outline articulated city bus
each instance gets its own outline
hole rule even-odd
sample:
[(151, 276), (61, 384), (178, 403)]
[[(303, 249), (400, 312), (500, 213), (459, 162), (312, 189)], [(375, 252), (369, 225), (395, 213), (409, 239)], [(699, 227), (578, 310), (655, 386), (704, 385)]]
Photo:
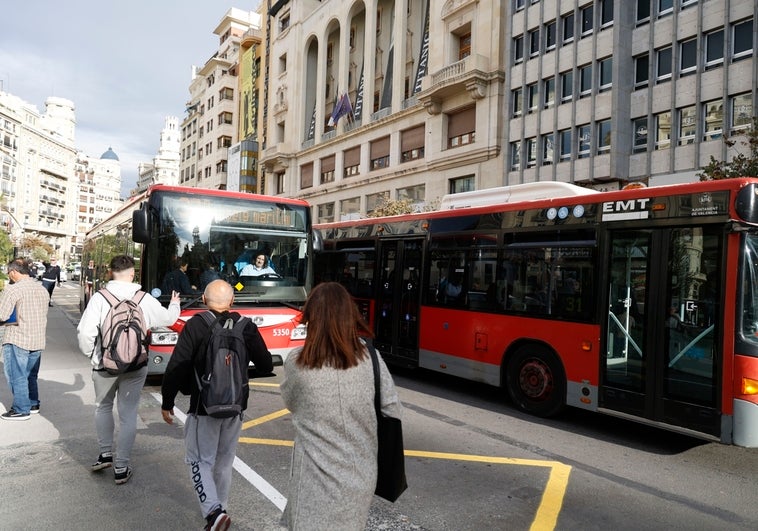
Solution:
[(746, 446), (758, 446), (758, 179), (733, 179), (682, 185), (600, 192), (561, 183), (535, 183), (444, 197), (440, 211), (326, 224), (314, 227), (324, 249), (316, 255), (315, 281), (341, 281), (351, 292), (375, 334), (375, 344), (387, 362), (432, 370), (505, 388), (517, 407), (538, 416), (551, 416), (568, 405), (622, 417), (705, 438)]
[[(149, 374), (162, 374), (186, 319), (205, 308), (201, 296), (205, 286), (211, 279), (222, 278), (235, 288), (234, 311), (250, 317), (257, 325), (268, 347), (279, 363), (294, 348), (302, 345), (306, 330), (299, 322), (301, 308), (309, 291), (312, 255), (309, 251), (312, 235), (309, 205), (303, 201), (234, 192), (160, 185), (156, 185), (131, 200), (115, 214), (89, 231), (83, 248), (80, 307), (83, 311), (92, 294), (107, 283), (109, 259), (118, 254), (129, 254), (137, 261), (135, 281), (164, 304), (168, 304), (172, 289), (180, 290), (177, 268), (181, 265), (188, 282), (182, 292), (182, 311), (179, 319), (173, 326), (153, 329), (150, 334), (149, 357)], [(261, 254), (265, 255), (269, 273), (258, 277), (244, 274), (243, 269)]]

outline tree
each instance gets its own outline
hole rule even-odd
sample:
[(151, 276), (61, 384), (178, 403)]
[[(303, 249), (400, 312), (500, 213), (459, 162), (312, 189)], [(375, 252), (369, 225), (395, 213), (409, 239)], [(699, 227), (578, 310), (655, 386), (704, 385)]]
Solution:
[(13, 243), (8, 233), (7, 234), (4, 230), (0, 230), (0, 257), (2, 257), (2, 263), (6, 263), (10, 261), (13, 257), (13, 253), (14, 249)]
[(697, 174), (701, 181), (716, 180), (741, 177), (758, 177), (758, 117), (754, 117), (752, 126), (748, 129), (723, 140), (728, 148), (736, 148), (737, 154), (729, 161), (718, 161), (711, 155), (709, 164), (704, 167), (701, 172)]
[(368, 214), (368, 218), (407, 214), (418, 212), (426, 212), (436, 210), (439, 205), (439, 199), (426, 204), (421, 209), (419, 203), (409, 198), (394, 200), (385, 198), (382, 204)]
[(28, 234), (24, 236), (20, 246), (21, 254), (36, 261), (47, 261), (53, 252), (52, 246), (36, 235)]

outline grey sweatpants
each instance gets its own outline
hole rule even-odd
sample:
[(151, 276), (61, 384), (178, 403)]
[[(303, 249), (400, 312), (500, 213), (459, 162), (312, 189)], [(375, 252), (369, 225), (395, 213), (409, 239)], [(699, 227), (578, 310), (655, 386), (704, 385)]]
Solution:
[(200, 505), (203, 517), (207, 517), (216, 507), (227, 508), (229, 493), (236, 450), (242, 425), (241, 416), (223, 419), (215, 418), (204, 415), (188, 414), (184, 428), (186, 452), (185, 459), (190, 468), (190, 477)]
[(96, 397), (95, 422), (100, 452), (113, 452), (113, 446), (115, 423), (113, 412), (114, 399), (116, 401), (119, 420), (119, 427), (118, 440), (114, 457), (114, 466), (119, 468), (128, 466), (132, 447), (136, 436), (136, 423), (141, 391), (144, 385), (148, 370), (146, 366), (136, 371), (124, 373), (116, 376), (111, 375), (105, 371), (93, 371), (92, 375)]

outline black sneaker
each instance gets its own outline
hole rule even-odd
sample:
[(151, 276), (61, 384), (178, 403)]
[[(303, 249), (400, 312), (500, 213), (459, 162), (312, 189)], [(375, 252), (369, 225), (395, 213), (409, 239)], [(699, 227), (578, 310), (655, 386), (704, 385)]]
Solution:
[(127, 467), (118, 468), (114, 468), (114, 472), (115, 482), (118, 485), (125, 484), (130, 478), (132, 474), (131, 468), (127, 466)]
[(225, 531), (229, 529), (231, 522), (229, 515), (224, 510), (219, 507), (206, 518), (207, 523), (204, 530), (209, 531)]
[(17, 412), (13, 409), (11, 409), (0, 416), (3, 420), (22, 421), (29, 420), (30, 414), (28, 413), (24, 414)]
[(38, 405), (33, 405), (32, 407), (31, 405), (30, 412), (32, 414), (39, 414), (40, 410), (40, 406)]
[(112, 466), (113, 460), (112, 453), (107, 452), (99, 455), (97, 461), (93, 463), (91, 467), (92, 471), (98, 471)]

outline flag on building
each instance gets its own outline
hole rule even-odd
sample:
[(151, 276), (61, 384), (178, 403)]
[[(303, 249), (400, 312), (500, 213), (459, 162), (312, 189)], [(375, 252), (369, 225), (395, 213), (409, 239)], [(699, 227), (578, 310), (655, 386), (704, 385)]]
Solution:
[(352, 114), (352, 106), (349, 98), (346, 93), (340, 97), (335, 104), (330, 118), (328, 124), (331, 127), (335, 127), (340, 119), (344, 116)]

